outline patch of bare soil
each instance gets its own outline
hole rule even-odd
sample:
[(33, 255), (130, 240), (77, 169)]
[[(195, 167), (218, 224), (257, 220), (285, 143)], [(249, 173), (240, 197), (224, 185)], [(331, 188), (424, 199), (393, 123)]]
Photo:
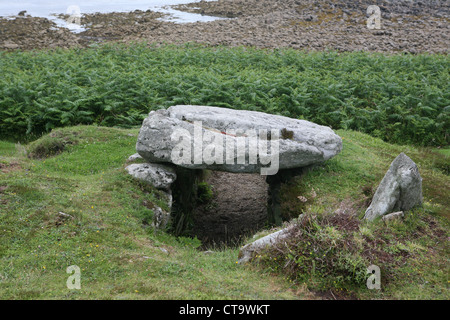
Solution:
[(5, 205), (7, 204), (7, 200), (2, 198), (2, 195), (4, 192), (8, 187), (9, 186), (4, 186), (0, 185), (0, 205)]
[(327, 291), (318, 291), (314, 292), (317, 297), (322, 300), (358, 300), (358, 299), (354, 293), (346, 292), (340, 292), (336, 290), (329, 290)]
[(268, 186), (265, 181), (265, 177), (258, 174), (239, 174), (224, 172), (212, 171), (206, 182), (213, 188), (213, 198), (207, 203), (196, 208), (194, 215), (194, 226), (192, 232), (195, 235), (202, 241), (204, 245), (219, 245), (225, 243), (229, 245), (237, 244), (241, 238), (265, 227), (267, 220), (267, 198)]
[[(0, 172), (4, 173), (8, 173), (14, 171), (20, 170), (21, 168), (19, 164), (20, 163), (14, 162), (10, 162), (12, 163), (0, 163)], [(1, 193), (4, 189), (2, 190), (1, 188), (3, 187), (0, 187), (0, 191)]]

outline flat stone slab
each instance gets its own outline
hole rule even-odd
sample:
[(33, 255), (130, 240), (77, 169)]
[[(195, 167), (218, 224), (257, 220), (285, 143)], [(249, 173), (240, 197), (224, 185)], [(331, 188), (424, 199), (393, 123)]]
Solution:
[(143, 164), (132, 164), (126, 167), (126, 171), (135, 178), (142, 181), (148, 183), (158, 189), (169, 191), (172, 184), (176, 179), (175, 169), (167, 165), (159, 164), (141, 163)]
[(287, 237), (290, 233), (292, 229), (292, 226), (290, 226), (270, 234), (259, 239), (242, 247), (241, 248), (238, 255), (238, 263), (243, 264), (248, 262), (263, 250), (273, 246), (273, 245)]
[(135, 150), (150, 163), (172, 163), (189, 169), (206, 169), (240, 173), (254, 173), (259, 172), (266, 175), (274, 174), (280, 169), (303, 167), (325, 161), (338, 154), (342, 149), (342, 139), (330, 128), (307, 121), (253, 111), (204, 106), (179, 105), (163, 110), (152, 111), (144, 121), (139, 134)]

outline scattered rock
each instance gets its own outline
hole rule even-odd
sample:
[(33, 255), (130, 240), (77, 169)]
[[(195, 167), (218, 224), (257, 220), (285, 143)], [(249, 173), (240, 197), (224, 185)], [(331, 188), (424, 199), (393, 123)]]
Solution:
[(19, 48), (19, 45), (13, 42), (5, 42), (3, 45), (4, 48), (9, 49), (15, 49)]
[(137, 153), (136, 153), (132, 155), (127, 159), (127, 162), (130, 162), (135, 161), (139, 159), (143, 159), (142, 156), (141, 156)]
[(404, 218), (404, 212), (402, 211), (397, 211), (399, 212), (394, 212), (386, 215), (382, 217), (383, 222), (384, 221), (388, 221), (397, 220)]
[(167, 249), (160, 247), (159, 246), (160, 251), (161, 251), (166, 254), (169, 255), (169, 251)]
[[(447, 29), (450, 6), (448, 1), (428, 1), (421, 4), (411, 1), (396, 2), (388, 0), (380, 0), (376, 3), (381, 8), (383, 33), (374, 33), (366, 27), (367, 18), (365, 11), (369, 5), (374, 5), (373, 0), (348, 1), (336, 0), (331, 4), (325, 1), (304, 0), (300, 2), (295, 0), (231, 0), (201, 2), (179, 5), (172, 8), (205, 15), (227, 17), (231, 19), (194, 23), (176, 23), (169, 21), (161, 21), (165, 14), (158, 12), (147, 11), (121, 12), (84, 14), (81, 18), (81, 24), (87, 30), (76, 34), (65, 28), (63, 34), (54, 30), (55, 24), (44, 18), (25, 16), (13, 20), (0, 18), (1, 37), (3, 41), (10, 40), (18, 45), (20, 49), (33, 49), (82, 46), (86, 47), (95, 42), (115, 41), (132, 42), (146, 40), (157, 44), (193, 42), (206, 43), (210, 45), (249, 46), (264, 48), (277, 48), (288, 47), (305, 50), (321, 50), (325, 48), (342, 51), (360, 51), (365, 49), (378, 52), (393, 52), (414, 50), (420, 52), (448, 54), (449, 33), (441, 29)], [(395, 47), (389, 44), (394, 39), (405, 39), (404, 42), (395, 41)], [(68, 15), (59, 15), (59, 19), (67, 19)], [(0, 49), (14, 50), (4, 47), (0, 42)]]
[(74, 217), (70, 215), (63, 212), (58, 212), (58, 215), (57, 215), (55, 220), (54, 221), (55, 226), (58, 226), (56, 227), (63, 225), (69, 219), (74, 219)]
[(159, 207), (155, 207), (153, 210), (154, 215), (153, 222), (153, 227), (159, 229), (164, 229), (167, 225), (170, 219), (170, 214)]
[(406, 212), (414, 207), (422, 204), (422, 179), (419, 173), (417, 165), (407, 156), (402, 152), (391, 164), (387, 172), (376, 191), (372, 201), (365, 213), (364, 219), (373, 220), (378, 217), (380, 217), (395, 211), (402, 211)]
[(70, 215), (63, 212), (58, 212), (59, 215), (64, 218), (69, 218), (73, 219), (73, 216)]
[(307, 21), (314, 21), (314, 22), (318, 21), (318, 19), (317, 15), (309, 15), (305, 17), (304, 20)]

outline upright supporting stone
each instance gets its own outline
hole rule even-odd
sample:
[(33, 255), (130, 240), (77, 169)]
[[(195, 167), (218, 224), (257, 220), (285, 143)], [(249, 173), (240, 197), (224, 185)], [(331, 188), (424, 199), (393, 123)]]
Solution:
[(275, 175), (265, 177), (268, 184), (268, 204), (267, 209), (268, 221), (269, 225), (276, 226), (281, 226), (282, 222), (281, 211), (281, 203), (280, 194), (281, 184), (281, 180), (278, 173)]
[(197, 197), (197, 187), (199, 179), (202, 174), (202, 170), (188, 169), (181, 167), (176, 167), (177, 180), (172, 185), (172, 196), (173, 201), (171, 215), (171, 230), (176, 236), (187, 234), (193, 221), (193, 212), (196, 205)]
[(266, 181), (268, 184), (268, 205), (267, 209), (268, 217), (268, 223), (273, 226), (281, 226), (283, 221), (282, 219), (281, 204), (281, 196), (280, 192), (282, 183), (287, 183), (290, 179), (303, 173), (303, 168), (296, 168), (292, 169), (283, 169), (278, 171), (277, 174), (273, 175), (266, 176)]

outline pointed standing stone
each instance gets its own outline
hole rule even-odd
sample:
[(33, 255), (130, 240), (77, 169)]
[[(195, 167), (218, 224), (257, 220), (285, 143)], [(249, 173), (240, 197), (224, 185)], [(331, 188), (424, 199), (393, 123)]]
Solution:
[(373, 220), (378, 217), (397, 211), (402, 211), (406, 212), (414, 207), (422, 204), (422, 179), (419, 173), (417, 165), (407, 156), (402, 152), (391, 164), (387, 172), (376, 191), (371, 204), (366, 211), (364, 218), (368, 220)]

